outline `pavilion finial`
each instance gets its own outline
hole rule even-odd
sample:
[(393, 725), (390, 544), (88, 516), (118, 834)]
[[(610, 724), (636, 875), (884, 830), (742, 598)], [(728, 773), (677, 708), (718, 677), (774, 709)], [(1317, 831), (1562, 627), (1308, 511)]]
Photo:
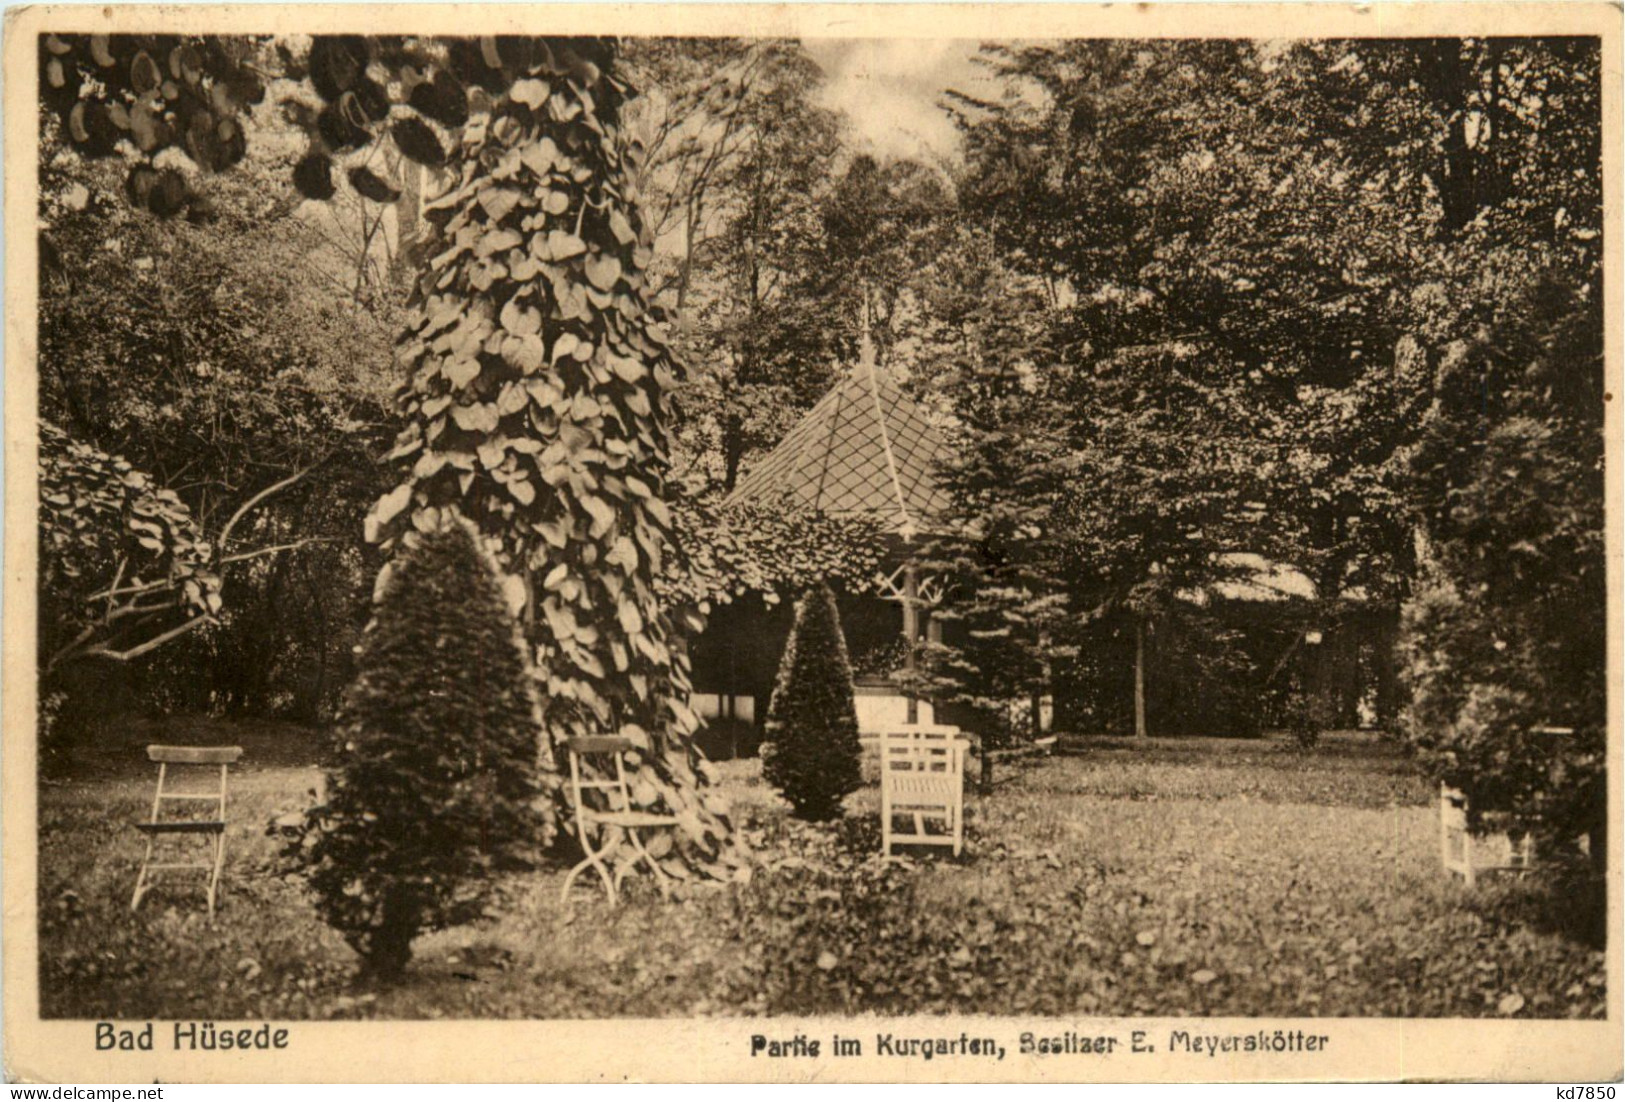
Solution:
[(875, 365), (875, 350), (871, 334), (869, 293), (866, 286), (864, 292), (863, 305), (860, 317), (860, 365), (872, 370)]

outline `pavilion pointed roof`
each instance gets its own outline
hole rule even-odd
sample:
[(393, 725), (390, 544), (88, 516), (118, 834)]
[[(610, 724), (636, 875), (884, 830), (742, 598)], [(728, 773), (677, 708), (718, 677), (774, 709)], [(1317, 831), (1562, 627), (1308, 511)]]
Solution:
[(747, 472), (725, 504), (776, 504), (786, 498), (831, 516), (872, 515), (888, 530), (910, 538), (929, 527), (949, 501), (932, 476), (933, 463), (944, 451), (942, 440), (925, 413), (875, 361), (872, 348), (866, 339), (860, 363), (821, 399), (764, 459)]

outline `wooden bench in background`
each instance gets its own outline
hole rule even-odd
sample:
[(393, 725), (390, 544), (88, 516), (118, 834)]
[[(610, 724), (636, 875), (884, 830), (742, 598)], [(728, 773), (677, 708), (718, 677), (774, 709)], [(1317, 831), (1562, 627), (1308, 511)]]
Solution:
[[(1441, 784), (1439, 806), (1441, 861), (1447, 874), (1461, 877), (1467, 887), (1473, 887), (1480, 876), (1487, 874), (1525, 874), (1537, 868), (1532, 835), (1526, 833), (1514, 836), (1507, 832), (1494, 832), (1496, 816), (1486, 816), (1485, 828), (1477, 838), (1468, 830), (1468, 798), (1460, 790)], [(1574, 735), (1574, 728), (1553, 726), (1538, 726), (1531, 729), (1537, 735), (1563, 737)]]

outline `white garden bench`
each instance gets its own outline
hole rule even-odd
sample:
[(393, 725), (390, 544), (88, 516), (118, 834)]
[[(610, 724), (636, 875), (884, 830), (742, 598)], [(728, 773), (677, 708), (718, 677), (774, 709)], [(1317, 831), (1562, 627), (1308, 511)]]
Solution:
[[(1479, 876), (1488, 873), (1528, 873), (1536, 868), (1536, 858), (1533, 835), (1525, 832), (1515, 837), (1505, 832), (1487, 831), (1477, 840), (1468, 829), (1468, 798), (1460, 790), (1441, 784), (1439, 808), (1441, 859), (1447, 875), (1460, 876), (1468, 888), (1474, 886)], [(1574, 728), (1554, 726), (1536, 726), (1531, 729), (1534, 734), (1546, 736), (1573, 736)], [(1499, 817), (1490, 816), (1490, 823)]]
[[(948, 845), (957, 857), (963, 846), (963, 801), (964, 771), (967, 743), (955, 726), (920, 725), (885, 730), (879, 738), (883, 856), (891, 858), (893, 845)], [(904, 833), (893, 830), (895, 817), (912, 819), (913, 833)], [(927, 822), (940, 822), (944, 830), (928, 831)]]
[(1440, 823), (1442, 864), (1448, 875), (1459, 876), (1467, 887), (1473, 887), (1480, 876), (1489, 873), (1521, 873), (1530, 871), (1534, 866), (1533, 837), (1527, 833), (1515, 839), (1504, 833), (1492, 833), (1476, 840), (1467, 827), (1468, 800), (1458, 789), (1440, 785)]

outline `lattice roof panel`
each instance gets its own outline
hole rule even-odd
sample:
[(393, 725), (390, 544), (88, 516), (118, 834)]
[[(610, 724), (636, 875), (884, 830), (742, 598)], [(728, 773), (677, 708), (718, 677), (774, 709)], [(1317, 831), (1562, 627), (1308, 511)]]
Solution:
[(787, 498), (828, 515), (871, 515), (890, 529), (909, 536), (926, 528), (947, 505), (946, 495), (932, 478), (932, 467), (945, 446), (923, 410), (869, 356), (815, 405), (770, 454), (746, 474), (726, 503), (772, 505)]

